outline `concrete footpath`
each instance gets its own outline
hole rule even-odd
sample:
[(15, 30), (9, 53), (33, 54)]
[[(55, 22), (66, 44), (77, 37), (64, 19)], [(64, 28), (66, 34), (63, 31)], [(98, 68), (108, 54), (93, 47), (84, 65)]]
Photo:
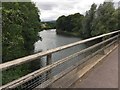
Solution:
[(118, 48), (116, 49), (101, 62), (99, 63), (101, 64), (96, 65), (94, 69), (93, 69), (87, 74), (77, 81), (70, 87), (75, 88), (118, 88)]

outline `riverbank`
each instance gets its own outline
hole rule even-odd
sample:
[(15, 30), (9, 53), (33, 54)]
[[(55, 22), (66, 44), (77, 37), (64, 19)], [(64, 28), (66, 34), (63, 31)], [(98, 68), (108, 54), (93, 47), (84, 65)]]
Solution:
[[(68, 36), (80, 38), (83, 40), (87, 38), (84, 38), (84, 35), (83, 35), (78, 32), (68, 32), (60, 30), (56, 30), (56, 33), (59, 35)], [(87, 43), (86, 42), (86, 46), (91, 46), (99, 42), (101, 42), (101, 38)]]
[(82, 38), (79, 32), (70, 32), (58, 30), (56, 30), (56, 33), (59, 35), (70, 36)]
[(57, 29), (55, 28), (49, 27), (45, 27), (45, 28), (40, 29), (42, 30), (46, 30)]

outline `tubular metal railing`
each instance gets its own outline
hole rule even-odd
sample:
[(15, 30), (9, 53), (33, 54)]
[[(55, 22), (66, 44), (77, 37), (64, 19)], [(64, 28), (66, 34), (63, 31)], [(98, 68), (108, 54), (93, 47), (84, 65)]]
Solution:
[[(106, 48), (115, 43), (118, 41), (119, 41), (120, 34), (120, 30), (118, 30), (113, 32), (112, 32), (98, 36), (83, 40), (77, 42), (62, 46), (57, 48), (42, 52), (38, 53), (28, 56), (21, 58), (15, 60), (0, 64), (0, 70), (5, 71), (3, 70), (9, 69), (16, 66), (32, 61), (42, 57), (47, 56), (47, 65), (44, 67), (40, 68), (40, 69), (33, 72), (22, 77), (7, 84), (0, 87), (0, 89), (5, 88), (3, 89), (14, 88), (19, 87), (21, 85), (37, 77), (42, 78), (38, 76), (42, 75), (42, 74), (46, 73), (47, 77), (47, 80), (42, 83), (38, 83), (41, 84), (41, 88), (44, 88), (48, 86), (54, 82), (56, 80), (60, 78), (65, 75), (73, 69), (75, 68), (83, 62), (87, 60), (89, 58), (93, 56)], [(51, 70), (56, 67), (70, 60), (75, 57), (79, 56), (79, 55), (84, 53), (95, 48), (99, 46), (101, 46), (102, 45), (103, 47), (95, 52), (96, 53), (91, 53), (91, 55), (87, 57), (83, 60), (79, 62), (77, 62), (77, 64), (73, 66), (68, 69), (66, 69), (66, 72), (62, 72), (56, 76), (56, 78), (52, 80), (48, 80), (50, 79), (54, 76), (51, 75)], [(73, 54), (69, 56), (59, 60), (55, 62), (52, 62), (52, 54), (66, 49), (69, 48), (85, 43), (98, 39), (105, 37), (106, 37), (109, 36), (109, 38), (107, 38), (101, 42), (98, 43), (84, 49)], [(103, 46), (104, 44), (108, 43), (109, 41), (110, 43), (104, 46)], [(37, 80), (39, 80), (38, 78)], [(47, 85), (46, 83), (47, 81)]]

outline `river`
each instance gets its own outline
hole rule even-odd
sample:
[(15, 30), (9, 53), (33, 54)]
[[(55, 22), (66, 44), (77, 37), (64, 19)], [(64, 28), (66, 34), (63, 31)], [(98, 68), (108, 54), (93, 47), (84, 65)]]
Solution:
[[(35, 52), (42, 51), (40, 50), (44, 51), (55, 48), (61, 46), (69, 44), (74, 42), (82, 40), (80, 38), (68, 36), (64, 36), (56, 34), (56, 30), (54, 29), (49, 29), (51, 30), (46, 30), (39, 32), (39, 36), (40, 36), (42, 37), (42, 41), (40, 41), (40, 40), (35, 43)], [(83, 44), (76, 46), (62, 51), (55, 53), (52, 55), (52, 62), (54, 62), (63, 58), (72, 54), (85, 48), (86, 46)], [(80, 56), (73, 59), (66, 63), (63, 63), (65, 64), (59, 66), (55, 68), (57, 70), (53, 70), (53, 72), (51, 73), (56, 74), (68, 67), (72, 65), (84, 57), (84, 55), (80, 55)], [(41, 60), (42, 65), (45, 66), (46, 61), (46, 57), (43, 57)]]

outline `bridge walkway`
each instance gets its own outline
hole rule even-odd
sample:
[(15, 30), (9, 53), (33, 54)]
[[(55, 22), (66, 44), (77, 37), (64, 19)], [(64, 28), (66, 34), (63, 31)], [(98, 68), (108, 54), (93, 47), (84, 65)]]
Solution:
[(94, 68), (84, 76), (75, 82), (71, 87), (74, 88), (118, 88), (118, 55), (120, 55), (118, 51), (119, 51), (118, 48), (116, 49), (110, 54), (101, 62), (97, 65), (94, 67), (96, 68)]
[[(4, 63), (0, 64), (0, 70), (3, 71), (14, 67), (17, 66), (39, 59), (43, 57), (46, 57), (46, 66), (43, 67), (33, 72), (19, 78), (8, 83), (4, 85), (0, 86), (0, 89), (4, 89), (15, 88), (23, 89), (30, 88), (34, 89), (39, 88), (70, 88), (68, 87), (77, 88), (117, 88), (118, 86), (118, 57), (120, 52), (118, 48), (120, 47), (120, 30), (119, 30), (117, 31), (116, 31), (104, 34), (73, 43), (63, 46), (59, 47), (49, 50), (24, 57)], [(85, 43), (95, 40), (100, 39), (104, 41), (102, 41), (96, 44), (79, 51), (73, 54), (59, 60), (55, 62), (52, 62), (53, 58), (52, 57), (53, 53), (56, 53), (63, 50), (79, 45)], [(64, 65), (63, 64), (68, 62), (72, 59), (78, 56), (87, 52), (91, 52), (90, 55), (87, 56), (81, 60), (80, 60), (66, 69), (61, 71), (59, 74), (52, 76), (51, 71), (53, 70), (60, 65)], [(41, 81), (44, 77), (41, 78), (41, 76), (45, 76), (45, 81)], [(96, 48), (100, 48), (98, 50), (94, 49)]]

